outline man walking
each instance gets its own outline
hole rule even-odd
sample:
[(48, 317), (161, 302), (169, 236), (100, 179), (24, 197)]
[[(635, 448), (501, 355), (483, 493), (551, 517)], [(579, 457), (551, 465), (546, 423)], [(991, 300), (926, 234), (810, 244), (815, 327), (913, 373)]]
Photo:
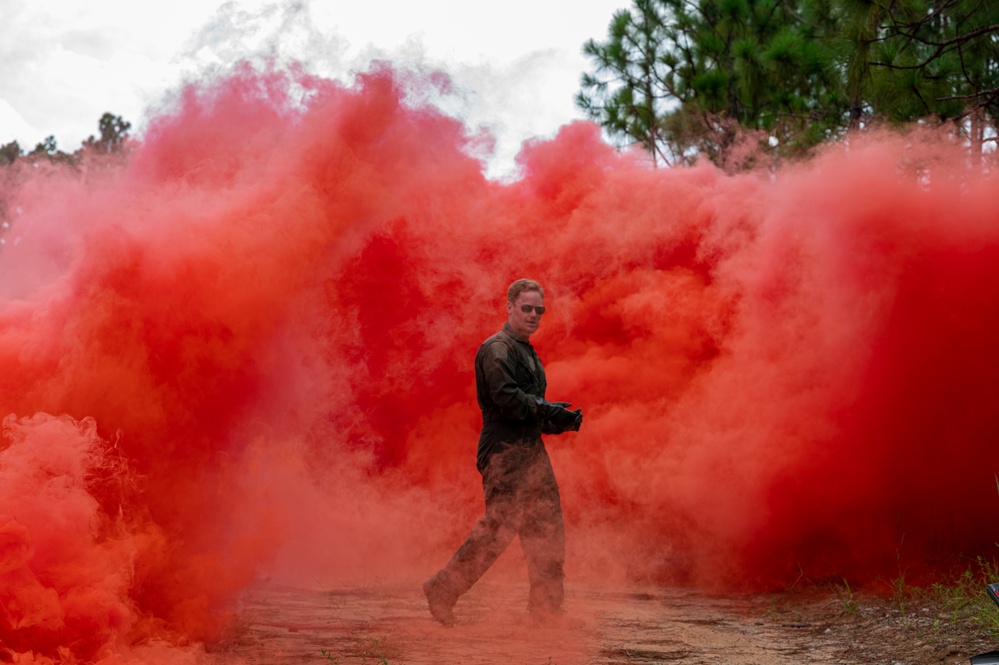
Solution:
[(543, 367), (529, 340), (545, 313), (543, 288), (535, 280), (519, 279), (508, 288), (507, 323), (480, 346), (475, 359), (476, 392), (483, 419), (477, 454), (477, 467), (483, 479), (485, 514), (446, 566), (423, 585), (432, 617), (446, 625), (454, 624), (453, 607), (459, 598), (480, 578), (518, 534), (528, 567), (530, 587), (528, 608), (534, 618), (543, 619), (560, 610), (563, 601), (564, 527), (558, 487), (541, 435), (580, 430), (582, 410), (569, 410), (566, 402), (549, 403), (545, 398), (547, 382)]

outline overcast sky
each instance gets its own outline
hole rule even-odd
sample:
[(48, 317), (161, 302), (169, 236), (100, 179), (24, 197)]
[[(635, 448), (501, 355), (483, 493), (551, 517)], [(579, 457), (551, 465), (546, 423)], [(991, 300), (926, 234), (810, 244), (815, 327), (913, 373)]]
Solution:
[(312, 72), (346, 81), (374, 59), (386, 59), (402, 65), (417, 63), (449, 71), (462, 93), (452, 113), (462, 116), (471, 127), (487, 127), (497, 136), (497, 156), (490, 170), (505, 171), (525, 138), (552, 136), (561, 125), (583, 116), (572, 103), (581, 73), (591, 65), (580, 51), (587, 38), (605, 39), (614, 10), (631, 5), (625, 0), (349, 0), (303, 0), (295, 3), (258, 0), (169, 0), (161, 3), (130, 0), (0, 0), (0, 145), (16, 139), (25, 151), (52, 134), (61, 150), (74, 151), (87, 136), (96, 133), (99, 117), (107, 111), (125, 117), (139, 136), (159, 99), (185, 79), (267, 51), (306, 63)]

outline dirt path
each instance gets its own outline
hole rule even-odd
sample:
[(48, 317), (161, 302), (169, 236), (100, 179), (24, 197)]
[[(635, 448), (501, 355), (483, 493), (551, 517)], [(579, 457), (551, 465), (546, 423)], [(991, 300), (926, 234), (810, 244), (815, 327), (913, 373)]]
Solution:
[(990, 649), (989, 635), (940, 628), (941, 618), (925, 607), (907, 613), (884, 600), (854, 601), (850, 607), (829, 593), (790, 597), (724, 598), (677, 590), (630, 591), (574, 587), (567, 600), (568, 618), (554, 626), (532, 626), (524, 610), (525, 588), (495, 584), (479, 584), (457, 606), (458, 624), (452, 628), (441, 627), (430, 618), (418, 584), (315, 591), (273, 587), (256, 587), (245, 594), (240, 617), (231, 635), (211, 652), (209, 660), (216, 665), (263, 664), (478, 665), (700, 664), (789, 665), (836, 663), (911, 665), (968, 663), (971, 655)]

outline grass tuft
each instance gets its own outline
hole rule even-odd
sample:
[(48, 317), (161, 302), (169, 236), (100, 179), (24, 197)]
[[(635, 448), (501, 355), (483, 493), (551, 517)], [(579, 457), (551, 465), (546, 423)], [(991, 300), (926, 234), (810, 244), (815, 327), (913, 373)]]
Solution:
[(842, 587), (837, 586), (836, 590), (840, 600), (842, 609), (845, 614), (853, 615), (859, 613), (859, 607), (848, 581), (846, 578), (844, 578)]
[(923, 590), (923, 597), (937, 605), (949, 621), (953, 623), (970, 620), (979, 623), (989, 635), (999, 635), (999, 609), (988, 596), (984, 588), (986, 584), (999, 581), (999, 564), (994, 560), (989, 560), (980, 556), (963, 571), (939, 583), (934, 584)]

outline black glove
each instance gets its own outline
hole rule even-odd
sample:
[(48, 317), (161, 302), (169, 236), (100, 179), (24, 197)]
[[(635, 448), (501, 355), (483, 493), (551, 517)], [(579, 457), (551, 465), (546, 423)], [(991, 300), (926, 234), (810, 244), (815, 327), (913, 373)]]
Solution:
[(542, 398), (536, 398), (537, 412), (542, 421), (542, 433), (557, 434), (569, 431), (578, 431), (581, 425), (582, 419), (581, 408), (573, 411), (566, 408), (572, 403), (564, 402), (548, 402)]
[(583, 420), (583, 415), (581, 409), (577, 409), (570, 412), (576, 415), (573, 421), (566, 429), (566, 431), (579, 431)]

